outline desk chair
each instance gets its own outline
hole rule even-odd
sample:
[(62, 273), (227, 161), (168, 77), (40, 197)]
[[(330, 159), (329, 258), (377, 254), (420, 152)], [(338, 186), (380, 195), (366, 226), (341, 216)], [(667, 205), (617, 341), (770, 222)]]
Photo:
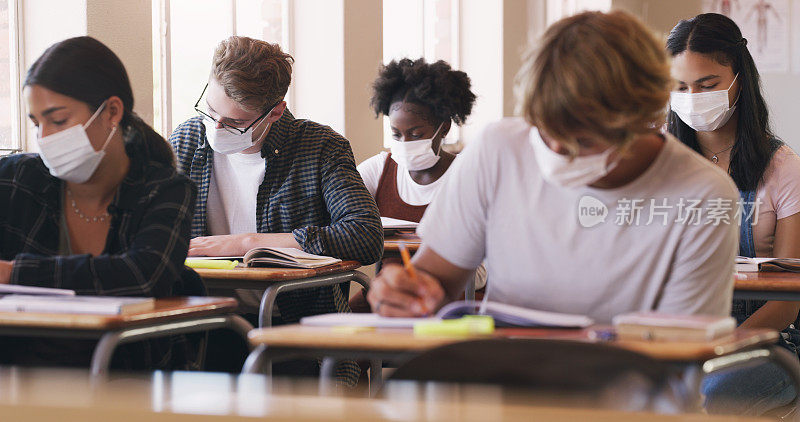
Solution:
[(388, 379), (501, 385), (514, 395), (522, 391), (526, 398), (551, 405), (556, 401), (561, 405), (601, 407), (640, 411), (684, 411), (697, 405), (680, 382), (675, 382), (674, 370), (666, 364), (637, 353), (604, 344), (554, 340), (504, 339), (489, 339), (457, 343), (433, 349), (403, 364)]

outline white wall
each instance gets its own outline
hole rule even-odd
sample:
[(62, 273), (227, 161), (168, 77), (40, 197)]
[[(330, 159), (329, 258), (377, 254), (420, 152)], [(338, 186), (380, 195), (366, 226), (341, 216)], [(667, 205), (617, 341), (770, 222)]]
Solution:
[(299, 118), (307, 118), (330, 126), (335, 130), (343, 134), (345, 125), (344, 104), (344, 34), (343, 0), (294, 0), (294, 17), (293, 48), (295, 63), (293, 73), (293, 83), (295, 103), (293, 113)]

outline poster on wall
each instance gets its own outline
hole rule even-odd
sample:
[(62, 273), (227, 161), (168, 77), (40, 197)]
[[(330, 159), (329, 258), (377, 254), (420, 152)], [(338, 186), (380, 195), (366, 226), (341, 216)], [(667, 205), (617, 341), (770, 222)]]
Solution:
[(790, 71), (790, 64), (792, 60), (790, 53), (790, 21), (791, 15), (790, 0), (703, 0), (704, 11), (724, 14), (736, 22), (742, 31), (743, 35), (748, 41), (748, 47), (761, 73), (785, 73)]

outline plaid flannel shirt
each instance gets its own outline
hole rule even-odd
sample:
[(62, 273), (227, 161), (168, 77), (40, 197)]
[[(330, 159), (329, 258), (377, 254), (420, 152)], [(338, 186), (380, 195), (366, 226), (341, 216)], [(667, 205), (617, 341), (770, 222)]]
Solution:
[[(186, 276), (184, 263), (188, 250), (190, 224), (194, 209), (195, 188), (187, 178), (176, 173), (175, 169), (149, 160), (138, 142), (126, 142), (126, 150), (131, 160), (131, 169), (121, 184), (108, 210), (111, 217), (109, 232), (102, 255), (59, 255), (60, 220), (63, 209), (61, 198), (63, 181), (51, 175), (38, 154), (17, 154), (0, 159), (0, 259), (14, 261), (10, 283), (15, 284), (71, 289), (84, 295), (143, 296), (162, 297), (185, 294), (182, 276)], [(127, 353), (133, 361), (128, 367), (167, 367), (169, 359), (182, 359), (169, 353), (178, 338), (132, 344), (136, 352)], [(130, 131), (128, 136), (135, 136), (136, 131)]]
[[(377, 207), (357, 171), (349, 141), (328, 127), (308, 120), (296, 119), (287, 109), (281, 118), (272, 124), (260, 153), (266, 160), (265, 176), (258, 190), (256, 215), (258, 233), (292, 233), (304, 251), (369, 264), (379, 260), (383, 252), (383, 232)], [(189, 176), (198, 186), (196, 211), (192, 225), (192, 237), (207, 235), (207, 202), (213, 162), (213, 152), (206, 139), (204, 126), (200, 117), (195, 117), (179, 125), (169, 138), (177, 155), (179, 171)], [(278, 303), (282, 319), (287, 322), (295, 322), (304, 316), (324, 313), (349, 311), (344, 291), (336, 288), (324, 287), (288, 292), (279, 296)]]

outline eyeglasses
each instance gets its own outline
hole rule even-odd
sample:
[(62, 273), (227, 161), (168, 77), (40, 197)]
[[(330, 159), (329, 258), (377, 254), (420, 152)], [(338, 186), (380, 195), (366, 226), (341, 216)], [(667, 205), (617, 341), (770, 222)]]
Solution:
[(273, 111), (273, 109), (282, 101), (279, 100), (265, 112), (253, 121), (250, 125), (243, 129), (235, 127), (220, 121), (202, 110), (199, 106), (204, 94), (208, 88), (208, 84), (206, 84), (200, 96), (194, 106), (195, 111), (204, 119), (208, 119), (216, 124), (221, 125), (223, 129), (232, 134), (245, 134), (245, 133)]

